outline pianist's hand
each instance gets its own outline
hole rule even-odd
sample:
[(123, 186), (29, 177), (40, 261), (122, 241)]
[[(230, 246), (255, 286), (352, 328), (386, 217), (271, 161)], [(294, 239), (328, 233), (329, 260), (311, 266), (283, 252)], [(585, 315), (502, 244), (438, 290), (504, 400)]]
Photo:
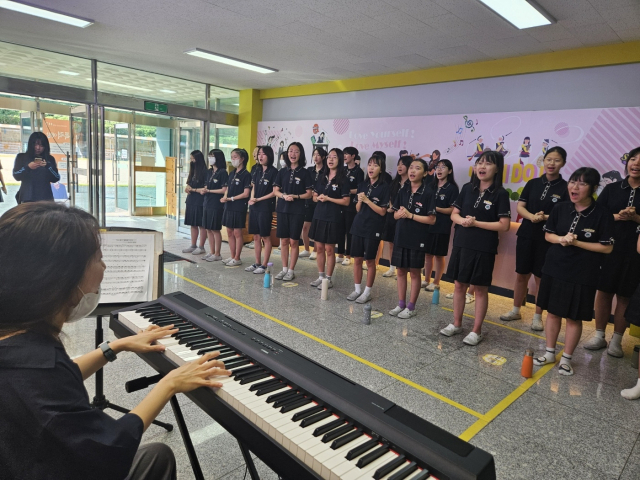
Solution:
[(212, 377), (221, 376), (227, 377), (232, 373), (224, 369), (224, 363), (215, 359), (219, 354), (219, 352), (209, 352), (199, 359), (189, 363), (185, 364), (180, 367), (169, 372), (161, 381), (166, 383), (173, 393), (186, 393), (201, 387), (222, 387), (222, 384)]
[(155, 324), (144, 330), (142, 330), (135, 335), (121, 338), (110, 343), (111, 348), (117, 353), (124, 351), (139, 353), (156, 352), (162, 352), (166, 348), (162, 345), (152, 344), (163, 337), (172, 335), (178, 331), (170, 326), (160, 327)]

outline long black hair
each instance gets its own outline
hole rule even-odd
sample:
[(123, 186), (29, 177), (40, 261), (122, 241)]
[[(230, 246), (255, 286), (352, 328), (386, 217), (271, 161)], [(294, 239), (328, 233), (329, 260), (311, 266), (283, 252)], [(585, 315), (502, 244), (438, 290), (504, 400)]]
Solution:
[(226, 169), (226, 165), (227, 167), (225, 156), (223, 151), (218, 149), (213, 149), (209, 151), (209, 156), (214, 156), (215, 158), (215, 166), (217, 170), (222, 170)]
[[(324, 148), (316, 146), (313, 151), (313, 153), (318, 152), (318, 153), (322, 160), (321, 166), (320, 173), (317, 178), (319, 178), (320, 174), (326, 173), (328, 169), (327, 164), (327, 158), (328, 154)], [(312, 173), (314, 176), (315, 174), (315, 163), (309, 168), (313, 168)], [(315, 175), (314, 178), (316, 178)]]
[[(379, 176), (379, 180), (383, 183), (388, 183), (390, 179), (390, 175), (386, 171), (386, 156), (379, 155), (378, 152), (374, 152), (367, 162), (367, 165), (373, 162), (375, 164), (379, 166), (381, 170)], [(368, 177), (367, 175), (367, 180), (369, 180)]]
[(27, 149), (26, 153), (29, 158), (35, 158), (35, 147), (36, 143), (40, 143), (44, 147), (44, 151), (40, 155), (43, 159), (47, 159), (50, 155), (50, 146), (49, 141), (46, 135), (42, 132), (33, 132), (29, 137)]
[(267, 156), (267, 167), (272, 167), (274, 163), (274, 152), (271, 146), (265, 145), (266, 146), (261, 146), (257, 147), (258, 149), (258, 157), (260, 153), (260, 152), (261, 150), (263, 154)]
[[(402, 180), (400, 175), (396, 173), (396, 175), (391, 183), (390, 190), (390, 198), (394, 199), (400, 189)], [(404, 155), (399, 158), (398, 164), (402, 163), (406, 168), (407, 172), (414, 158), (408, 155)]]
[(242, 165), (243, 165), (243, 169), (246, 169), (249, 157), (248, 153), (245, 149), (241, 148), (235, 148), (237, 149), (233, 149), (231, 153), (235, 153), (241, 157)]
[[(450, 171), (447, 177), (447, 182), (451, 183), (457, 187), (457, 183), (455, 182), (454, 175), (453, 166), (451, 161), (447, 159), (442, 159), (437, 161), (436, 167), (441, 164), (445, 165)], [(432, 182), (433, 187), (437, 190), (438, 185), (438, 181), (437, 175), (434, 175), (434, 178)]]
[[(340, 185), (346, 180), (346, 168), (344, 164), (344, 154), (342, 149), (336, 148), (332, 148), (328, 153), (335, 152), (338, 158), (338, 164), (335, 177), (332, 179), (332, 183)], [(321, 173), (319, 177), (319, 182), (324, 185), (327, 180), (330, 172), (329, 166), (327, 166)]]
[(591, 191), (589, 195), (593, 195), (596, 191), (600, 183), (601, 178), (599, 172), (595, 168), (587, 167), (581, 167), (572, 173), (568, 181), (569, 182), (579, 182), (581, 181), (589, 185)]
[[(504, 157), (502, 153), (495, 151), (488, 150), (482, 153), (475, 163), (476, 165), (483, 159), (490, 163), (497, 165), (497, 171), (495, 175), (494, 174), (493, 185), (498, 188), (502, 186), (502, 182), (504, 167)], [(472, 176), (472, 183), (474, 188), (479, 188), (480, 184), (480, 181), (476, 174)]]
[[(300, 154), (298, 162), (298, 167), (306, 167), (306, 160), (305, 151), (303, 145), (299, 142), (291, 142), (287, 148), (287, 152), (292, 145), (298, 147)], [(287, 153), (284, 158), (286, 164), (288, 168), (291, 168), (291, 162)]]
[(193, 150), (190, 155), (194, 158), (195, 162), (190, 162), (188, 178), (187, 179), (187, 183), (191, 184), (191, 181), (195, 178), (196, 181), (205, 181), (207, 174), (207, 166), (204, 157), (203, 153), (199, 150)]

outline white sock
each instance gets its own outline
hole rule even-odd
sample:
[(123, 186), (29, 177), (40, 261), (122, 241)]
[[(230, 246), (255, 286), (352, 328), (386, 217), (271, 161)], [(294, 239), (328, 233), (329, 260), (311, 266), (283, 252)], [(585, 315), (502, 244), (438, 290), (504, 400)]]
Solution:
[[(572, 355), (567, 354), (563, 353), (559, 363), (559, 373), (563, 375), (573, 375), (573, 370), (571, 364)], [(562, 368), (563, 365), (566, 365), (568, 367), (568, 371)]]
[(640, 397), (640, 377), (637, 382), (636, 386), (631, 388), (622, 390), (621, 393), (621, 397), (622, 395), (625, 399), (632, 400), (639, 399)]
[(614, 332), (610, 342), (610, 345), (616, 345), (619, 347), (621, 347), (621, 343), (623, 336), (624, 335), (617, 332)]
[(605, 337), (605, 330), (596, 329), (595, 336), (604, 339)]
[(327, 275), (326, 277), (330, 282), (332, 277)]
[(359, 294), (363, 293), (362, 292), (361, 284), (355, 284), (355, 292)]
[(295, 273), (293, 269), (288, 269), (288, 272), (293, 273)]
[(285, 273), (289, 272), (288, 271), (288, 268), (287, 267), (283, 267), (282, 271)]
[(549, 362), (554, 362), (555, 360), (555, 349), (554, 349), (547, 347), (544, 356), (547, 360)]
[(520, 312), (521, 307), (513, 306), (512, 311), (512, 313), (517, 314), (521, 313)]
[(326, 278), (326, 276), (325, 272), (319, 272), (319, 278)]
[(371, 290), (371, 287), (366, 286), (363, 293), (365, 294), (363, 295), (367, 295), (370, 294)]
[(542, 318), (542, 314), (534, 313), (533, 319), (536, 320), (540, 320), (541, 322)]
[(396, 267), (392, 265), (391, 265), (389, 269), (389, 271), (394, 272), (396, 269)]

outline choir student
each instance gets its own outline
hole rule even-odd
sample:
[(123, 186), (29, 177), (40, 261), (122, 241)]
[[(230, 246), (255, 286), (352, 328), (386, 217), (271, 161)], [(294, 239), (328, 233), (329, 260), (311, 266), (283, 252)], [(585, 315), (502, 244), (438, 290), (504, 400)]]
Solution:
[(221, 245), (222, 239), (221, 235), (222, 221), (224, 206), (220, 201), (227, 189), (228, 175), (224, 153), (218, 149), (212, 149), (209, 153), (208, 160), (210, 168), (205, 186), (200, 190), (204, 196), (203, 213), (203, 224), (207, 234), (210, 251), (203, 259), (210, 262), (222, 260), (221, 251)]
[(206, 238), (206, 234), (203, 222), (203, 210), (204, 198), (200, 191), (204, 186), (208, 175), (206, 163), (202, 152), (198, 150), (193, 150), (190, 155), (189, 171), (185, 191), (187, 194), (184, 224), (190, 226), (191, 234), (191, 246), (182, 250), (183, 253), (191, 253), (194, 255), (199, 255), (205, 252), (204, 245)]
[[(310, 241), (309, 232), (317, 203), (314, 197), (305, 201), (305, 213), (302, 234), (304, 246), (304, 250), (300, 253), (299, 257), (309, 257), (311, 261), (316, 259), (316, 251), (310, 253)], [(321, 147), (315, 147), (312, 156), (313, 164), (307, 168), (312, 177), (314, 187), (319, 178), (320, 174), (326, 167), (327, 152)]]
[[(507, 321), (517, 320), (521, 318), (520, 309), (527, 292), (527, 286), (532, 273), (534, 275), (536, 286), (538, 291), (542, 274), (542, 269), (547, 251), (550, 245), (545, 239), (544, 225), (552, 209), (560, 202), (568, 201), (567, 181), (562, 178), (560, 171), (566, 162), (566, 151), (561, 147), (553, 147), (546, 152), (543, 162), (545, 174), (541, 177), (532, 179), (527, 182), (519, 198), (517, 206), (517, 212), (523, 219), (517, 233), (516, 258), (516, 282), (514, 288), (514, 299), (512, 311), (500, 316), (500, 320)], [(532, 330), (540, 331), (544, 329), (542, 319), (542, 310), (537, 305), (531, 326)]]
[(546, 240), (551, 243), (543, 266), (540, 287), (537, 297), (537, 305), (548, 312), (546, 324), (546, 354), (534, 359), (534, 364), (539, 366), (555, 362), (555, 350), (562, 319), (566, 317), (566, 328), (564, 352), (560, 361), (559, 373), (563, 375), (573, 375), (571, 360), (573, 352), (581, 337), (583, 321), (591, 321), (601, 265), (613, 248), (614, 218), (609, 210), (594, 200), (593, 196), (600, 182), (600, 176), (597, 170), (585, 166), (576, 170), (569, 179), (568, 186), (570, 201), (558, 204), (552, 211), (544, 227)]
[[(274, 165), (274, 152), (270, 146), (261, 146), (258, 151), (258, 166), (252, 176), (252, 190), (249, 202), (249, 228), (248, 233), (254, 235), (254, 242), (255, 264), (245, 268), (245, 271), (261, 274), (265, 273), (270, 257), (272, 248), (271, 237), (271, 226), (275, 204), (274, 183), (278, 172)], [(264, 245), (264, 261), (261, 261), (262, 245)]]
[(319, 277), (310, 285), (321, 290), (323, 278), (328, 278), (328, 288), (333, 288), (332, 277), (336, 262), (335, 253), (335, 245), (344, 238), (344, 217), (346, 208), (349, 204), (350, 198), (350, 184), (346, 176), (343, 151), (337, 147), (328, 152), (327, 161), (327, 169), (322, 172), (314, 188), (314, 198), (317, 202), (313, 220), (310, 231), (310, 235), (314, 240)]
[(299, 243), (304, 221), (305, 205), (305, 200), (311, 198), (313, 186), (311, 174), (305, 169), (306, 161), (304, 149), (301, 143), (293, 142), (289, 146), (284, 158), (285, 166), (279, 170), (274, 187), (275, 194), (278, 199), (276, 206), (277, 218), (277, 235), (281, 242), (281, 255), (283, 270), (274, 277), (279, 280), (290, 281), (295, 278), (294, 270), (299, 254)]
[[(433, 179), (427, 187), (430, 193), (435, 199), (436, 223), (428, 227), (428, 234), (426, 240), (425, 273), (426, 279), (425, 291), (434, 291), (436, 286), (440, 286), (440, 281), (444, 272), (445, 258), (448, 255), (452, 223), (451, 216), (453, 209), (452, 204), (458, 197), (459, 189), (455, 181), (452, 163), (446, 159), (438, 160), (434, 168), (435, 174)], [(434, 264), (435, 262), (435, 274), (434, 281), (430, 282)]]
[(607, 208), (614, 215), (614, 233), (615, 243), (612, 252), (603, 263), (598, 284), (595, 305), (596, 335), (584, 344), (584, 348), (592, 350), (606, 348), (605, 329), (611, 315), (613, 298), (616, 297), (616, 305), (614, 315), (614, 331), (607, 350), (608, 355), (619, 358), (623, 357), (621, 342), (626, 329), (625, 312), (630, 299), (640, 282), (640, 256), (636, 250), (636, 236), (635, 231), (640, 221), (640, 216), (637, 212), (640, 208), (640, 146), (630, 151), (625, 170), (627, 175), (625, 179), (606, 185), (598, 197), (597, 202)]
[[(383, 236), (383, 240), (389, 247), (390, 254), (393, 252), (396, 223), (394, 216), (393, 204), (398, 193), (408, 179), (408, 170), (413, 160), (411, 156), (405, 155), (400, 157), (397, 163), (397, 173), (390, 185), (390, 190), (389, 207), (385, 219), (385, 227)], [(390, 268), (383, 275), (383, 277), (392, 277), (395, 273), (395, 266), (390, 264)]]
[(492, 281), (492, 276), (499, 238), (499, 232), (507, 232), (510, 227), (510, 201), (508, 193), (502, 186), (504, 163), (503, 155), (494, 151), (486, 151), (480, 155), (475, 164), (475, 173), (471, 182), (463, 186), (459, 196), (453, 204), (452, 221), (459, 226), (455, 231), (452, 254), (448, 267), (447, 275), (455, 280), (454, 297), (454, 322), (440, 331), (442, 335), (449, 336), (462, 333), (462, 320), (468, 285), (475, 285), (475, 318), (473, 330), (462, 341), (468, 345), (477, 345), (482, 339), (481, 329), (488, 306), (488, 289)]
[(346, 266), (350, 264), (351, 233), (350, 233), (352, 224), (356, 214), (356, 205), (357, 201), (356, 197), (358, 185), (364, 181), (364, 172), (356, 162), (356, 157), (358, 157), (358, 150), (354, 147), (349, 146), (344, 148), (344, 159), (346, 164), (347, 170), (346, 174), (350, 185), (350, 202), (344, 216), (344, 231), (346, 235), (346, 248), (344, 238), (338, 244), (338, 259), (342, 261), (342, 265)]
[[(636, 326), (640, 327), (640, 285), (638, 285), (627, 307), (625, 315), (627, 321)], [(620, 395), (629, 400), (640, 399), (640, 365), (637, 373), (639, 377), (636, 385), (631, 388), (622, 390)], [(640, 254), (640, 229), (639, 225), (636, 230), (636, 236), (638, 239), (636, 242), (636, 253)]]
[[(421, 269), (423, 268), (428, 226), (435, 224), (435, 204), (428, 191), (424, 179), (427, 174), (427, 163), (421, 159), (412, 160), (408, 173), (408, 182), (397, 194), (393, 207), (395, 211), (394, 216), (397, 221), (393, 252), (391, 262), (397, 269), (397, 284), (399, 303), (389, 314), (401, 318), (410, 318), (416, 315), (415, 307), (421, 287)], [(406, 303), (407, 272), (411, 278), (410, 302)]]
[(248, 160), (248, 153), (243, 149), (235, 148), (231, 153), (231, 161), (234, 168), (228, 177), (227, 190), (220, 202), (225, 203), (222, 223), (227, 229), (227, 233), (230, 251), (230, 257), (222, 261), (227, 266), (237, 266), (242, 264), (240, 257), (243, 246), (243, 241), (242, 230), (245, 226), (246, 222), (247, 209), (251, 188), (251, 176), (246, 167)]
[[(259, 167), (258, 156), (259, 146), (256, 146), (253, 150), (252, 154), (253, 160), (253, 164), (250, 170), (251, 177), (253, 178), (254, 173), (257, 168)], [(251, 242), (246, 245), (244, 246), (249, 249), (253, 249), (254, 247), (254, 241), (252, 240)]]
[[(368, 178), (358, 187), (357, 202), (356, 208), (358, 212), (354, 220), (351, 231), (352, 235), (351, 252), (354, 259), (354, 275), (355, 291), (348, 296), (347, 300), (365, 303), (371, 300), (371, 289), (375, 280), (376, 272), (376, 258), (385, 225), (385, 219), (389, 202), (389, 184), (386, 180), (386, 166), (385, 159), (378, 155), (374, 155), (368, 160), (367, 173)], [(363, 292), (361, 285), (363, 273), (363, 259), (368, 264), (366, 285)]]

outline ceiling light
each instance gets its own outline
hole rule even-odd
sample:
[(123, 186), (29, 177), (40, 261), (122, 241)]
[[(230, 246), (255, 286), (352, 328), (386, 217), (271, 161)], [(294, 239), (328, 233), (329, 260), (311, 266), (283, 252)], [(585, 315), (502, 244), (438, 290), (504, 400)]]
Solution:
[(58, 71), (59, 74), (69, 75), (72, 76), (76, 76), (80, 75), (79, 73), (75, 72), (68, 71), (64, 70)]
[(95, 23), (91, 20), (73, 16), (36, 6), (12, 0), (0, 0), (0, 8), (3, 8), (30, 15), (71, 25), (82, 28), (85, 28)]
[[(109, 85), (114, 86), (131, 89), (141, 91), (148, 92), (152, 92), (153, 90), (145, 88), (128, 85), (123, 84), (119, 83), (102, 80), (98, 79), (98, 83), (101, 84)], [(86, 78), (86, 80), (91, 81), (91, 78)]]
[(546, 12), (532, 0), (478, 0), (491, 9), (517, 28), (523, 29), (552, 24), (556, 20)]
[(278, 70), (271, 68), (255, 64), (241, 60), (196, 48), (185, 52), (184, 53), (194, 56), (233, 66), (246, 69), (260, 73), (266, 74), (269, 73), (278, 72)]
[(171, 94), (175, 94), (176, 92), (172, 90), (162, 89), (159, 91), (162, 92)]

